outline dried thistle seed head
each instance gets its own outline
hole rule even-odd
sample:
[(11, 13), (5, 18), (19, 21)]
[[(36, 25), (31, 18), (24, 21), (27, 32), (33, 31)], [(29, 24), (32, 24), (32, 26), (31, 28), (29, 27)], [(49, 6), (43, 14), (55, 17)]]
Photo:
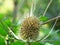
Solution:
[(20, 36), (21, 38), (25, 40), (28, 39), (34, 40), (37, 39), (37, 38), (39, 34), (39, 30), (40, 24), (39, 23), (39, 19), (38, 19), (34, 16), (33, 16), (26, 18), (22, 23), (21, 27)]

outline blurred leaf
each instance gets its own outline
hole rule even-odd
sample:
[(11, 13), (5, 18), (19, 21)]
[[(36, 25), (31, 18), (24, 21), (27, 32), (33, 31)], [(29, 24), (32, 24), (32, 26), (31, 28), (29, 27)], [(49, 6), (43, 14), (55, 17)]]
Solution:
[(10, 44), (12, 45), (25, 45), (25, 43), (20, 41), (16, 41), (13, 43)]
[[(16, 22), (13, 24), (9, 18), (5, 18), (3, 21), (3, 24), (4, 22), (6, 29), (7, 27), (7, 26), (11, 28), (14, 33), (17, 33), (19, 27), (18, 26)], [(9, 30), (8, 29), (8, 31), (9, 31)]]
[(1, 14), (0, 12), (0, 19), (1, 21), (4, 17), (4, 14)]
[(18, 32), (18, 28), (20, 28), (15, 24), (13, 25), (12, 25), (14, 33), (17, 33)]
[(5, 41), (0, 35), (0, 45), (5, 45)]
[(7, 34), (1, 23), (0, 24), (0, 34), (4, 36), (8, 35)]
[(47, 43), (44, 45), (52, 45), (54, 44)]
[(56, 45), (60, 45), (59, 41), (60, 43), (60, 37), (56, 31), (52, 31), (52, 32), (48, 38), (45, 40), (49, 40), (48, 41), (44, 41), (48, 43), (46, 45), (48, 45), (49, 42), (51, 44)]
[(55, 45), (60, 45), (60, 41), (58, 40), (53, 42), (54, 44)]
[(42, 31), (46, 36), (50, 31), (50, 29), (44, 26), (43, 25), (40, 29), (40, 31)]
[(10, 27), (12, 24), (13, 23), (9, 20), (11, 19), (6, 19), (5, 18), (4, 23)]
[(30, 44), (35, 45), (45, 45), (39, 42), (34, 42)]
[(48, 17), (42, 16), (40, 16), (39, 20), (44, 22), (48, 20)]

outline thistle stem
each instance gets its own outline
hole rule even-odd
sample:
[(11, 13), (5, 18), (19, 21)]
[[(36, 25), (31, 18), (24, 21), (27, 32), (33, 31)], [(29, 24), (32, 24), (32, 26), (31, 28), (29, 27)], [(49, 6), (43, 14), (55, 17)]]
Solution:
[(47, 6), (43, 14), (43, 16), (45, 16), (47, 11), (53, 0), (50, 0), (50, 1)]
[(41, 23), (41, 25), (43, 25), (48, 23), (52, 21), (58, 19), (56, 18), (60, 18), (60, 13), (59, 16), (53, 18), (48, 20), (48, 21)]

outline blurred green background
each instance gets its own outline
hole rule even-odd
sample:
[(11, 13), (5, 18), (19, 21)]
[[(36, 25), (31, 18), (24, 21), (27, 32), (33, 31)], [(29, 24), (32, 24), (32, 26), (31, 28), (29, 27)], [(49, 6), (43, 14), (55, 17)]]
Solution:
[[(15, 0), (17, 1), (13, 0), (0, 0), (0, 45), (25, 45), (27, 44), (23, 41), (19, 41), (15, 39), (14, 38), (9, 32), (8, 26), (9, 27), (10, 27), (14, 33), (18, 36), (19, 35), (19, 31), (21, 27), (21, 24), (23, 20), (28, 14), (30, 10), (32, 4), (32, 0)], [(47, 6), (50, 1), (51, 0), (34, 0), (34, 3), (36, 3), (34, 12), (32, 13), (38, 18), (40, 19), (38, 20), (42, 20), (40, 21), (44, 22), (57, 16), (58, 16), (58, 15), (60, 12), (60, 0), (52, 0), (52, 2), (47, 11), (45, 16), (43, 17), (41, 17), (43, 14)], [(60, 45), (60, 18), (59, 18), (56, 25), (54, 29), (51, 33), (51, 34), (48, 38), (43, 41), (36, 42), (32, 42), (31, 45)], [(53, 21), (49, 22), (49, 23), (42, 26), (41, 27), (39, 33), (40, 31), (40, 38), (41, 38), (49, 33), (55, 21)], [(41, 18), (39, 18), (40, 16)]]

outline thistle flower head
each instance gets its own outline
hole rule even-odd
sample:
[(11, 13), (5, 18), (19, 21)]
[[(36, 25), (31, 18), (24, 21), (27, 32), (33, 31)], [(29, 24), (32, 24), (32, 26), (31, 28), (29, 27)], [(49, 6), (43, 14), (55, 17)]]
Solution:
[(28, 17), (25, 19), (24, 20), (22, 23), (21, 28), (20, 34), (21, 38), (25, 40), (28, 39), (34, 40), (38, 38), (39, 32), (40, 23), (39, 25), (39, 19), (34, 16), (29, 16), (31, 17)]

